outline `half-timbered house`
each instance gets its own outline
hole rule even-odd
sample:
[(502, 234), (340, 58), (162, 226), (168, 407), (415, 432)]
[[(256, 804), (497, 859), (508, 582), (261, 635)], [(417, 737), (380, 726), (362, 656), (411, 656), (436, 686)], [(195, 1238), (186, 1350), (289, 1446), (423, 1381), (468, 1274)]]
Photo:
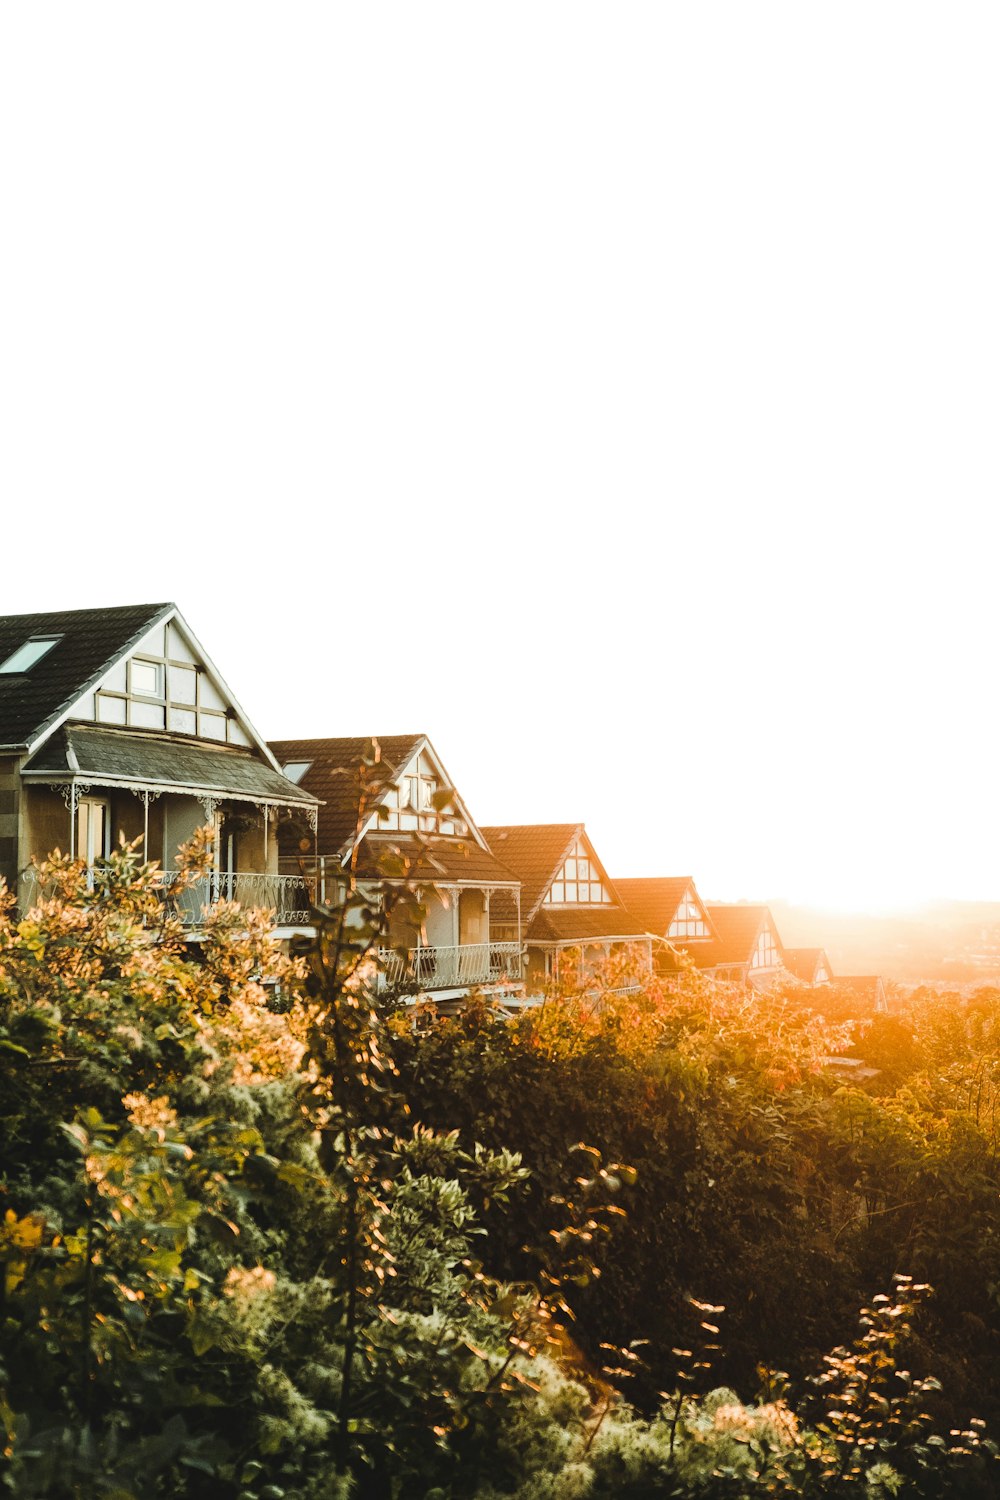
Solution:
[(636, 973), (651, 969), (652, 939), (641, 922), (626, 908), (597, 855), (582, 823), (578, 824), (490, 826), (482, 830), (490, 846), (521, 880), (529, 991), (536, 992), (552, 979), (586, 982), (588, 975), (610, 958), (626, 958)]
[[(393, 912), (386, 945), (379, 955), (382, 986), (426, 995), (438, 1002), (460, 999), (475, 989), (504, 1000), (523, 994), (519, 878), (490, 848), (425, 734), (271, 741), (271, 748), (287, 776), (321, 800), (317, 836), (321, 897), (333, 901), (338, 885), (348, 878), (377, 899), (387, 887), (416, 888), (422, 910), (421, 920)], [(293, 870), (298, 856), (293, 839), (286, 834), (282, 844), (283, 869)]]
[(166, 603), (0, 617), (0, 870), (24, 910), (39, 890), (33, 862), (57, 848), (94, 866), (120, 838), (142, 838), (146, 858), (160, 862), (167, 881), (179, 847), (206, 823), (214, 828), (214, 870), (180, 896), (182, 920), (196, 930), (205, 905), (222, 898), (273, 911), (280, 936), (309, 924), (310, 894), (306, 878), (279, 873), (277, 835), (279, 821), (290, 814), (315, 826), (317, 802), (311, 793), (284, 777), (275, 759), (174, 604)]

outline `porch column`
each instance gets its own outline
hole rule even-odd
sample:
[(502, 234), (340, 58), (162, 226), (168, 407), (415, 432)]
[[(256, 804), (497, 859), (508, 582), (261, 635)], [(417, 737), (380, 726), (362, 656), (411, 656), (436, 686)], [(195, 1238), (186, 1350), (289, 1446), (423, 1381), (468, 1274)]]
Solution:
[(520, 885), (518, 885), (515, 894), (516, 918), (517, 925), (518, 961), (518, 972), (520, 978), (524, 978), (526, 966), (523, 948), (521, 925), (521, 904)]
[(71, 859), (76, 859), (77, 814), (80, 795), (90, 791), (90, 785), (72, 778), (69, 783), (58, 783), (57, 788), (69, 812), (70, 822), (69, 854)]
[(147, 787), (137, 788), (133, 787), (131, 792), (142, 800), (144, 811), (143, 842), (143, 858), (147, 863), (150, 857), (148, 846), (148, 818), (150, 802), (160, 797), (161, 792)]

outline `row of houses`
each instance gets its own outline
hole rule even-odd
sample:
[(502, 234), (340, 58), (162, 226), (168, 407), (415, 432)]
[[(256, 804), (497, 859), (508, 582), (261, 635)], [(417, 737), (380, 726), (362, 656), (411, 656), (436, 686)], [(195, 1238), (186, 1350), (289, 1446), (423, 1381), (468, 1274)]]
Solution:
[(147, 856), (171, 872), (179, 849), (199, 826), (213, 826), (213, 868), (203, 883), (184, 893), (181, 915), (195, 938), (205, 905), (220, 898), (271, 910), (279, 939), (310, 928), (313, 901), (329, 899), (346, 874), (375, 897), (395, 880), (420, 883), (422, 918), (393, 916), (380, 966), (384, 985), (448, 1002), (482, 989), (512, 1004), (532, 998), (553, 978), (581, 982), (607, 959), (620, 960), (621, 973), (674, 972), (689, 963), (717, 977), (760, 988), (791, 976), (813, 987), (833, 980), (824, 951), (785, 949), (767, 907), (705, 903), (690, 876), (612, 880), (582, 824), (479, 826), (426, 735), (264, 741), (173, 603), (0, 617), (0, 871), (24, 910), (38, 892), (35, 862), (57, 847), (93, 866), (120, 837), (142, 837)]

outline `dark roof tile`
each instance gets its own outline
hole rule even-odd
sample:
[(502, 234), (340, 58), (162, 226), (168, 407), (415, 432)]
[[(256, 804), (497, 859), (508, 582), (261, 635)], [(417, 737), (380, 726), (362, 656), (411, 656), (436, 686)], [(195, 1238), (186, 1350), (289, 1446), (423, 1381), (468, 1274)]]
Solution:
[[(420, 734), (374, 737), (276, 740), (268, 746), (282, 767), (294, 762), (310, 762), (309, 767), (298, 783), (324, 803), (319, 814), (318, 852), (327, 857), (341, 857), (352, 844), (383, 792), (396, 778), (426, 737)], [(378, 760), (368, 768), (368, 797), (364, 809), (360, 805), (360, 777), (363, 763), (371, 756), (373, 742), (377, 747)]]
[(61, 635), (57, 644), (26, 673), (0, 674), (0, 747), (23, 748), (31, 744), (77, 700), (161, 618), (175, 607), (169, 603), (0, 616), (0, 665), (33, 636)]
[(301, 804), (316, 805), (311, 794), (275, 771), (256, 751), (227, 746), (216, 746), (185, 738), (77, 723), (62, 725), (23, 766), (23, 774), (48, 773), (54, 776), (69, 776), (71, 771), (98, 784), (141, 782), (146, 784), (195, 788), (205, 792), (290, 805)]

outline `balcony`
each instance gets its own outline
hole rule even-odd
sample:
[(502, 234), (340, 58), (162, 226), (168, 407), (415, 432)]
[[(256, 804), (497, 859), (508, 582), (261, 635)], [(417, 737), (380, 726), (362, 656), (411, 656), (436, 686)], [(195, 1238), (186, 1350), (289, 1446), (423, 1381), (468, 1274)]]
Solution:
[(516, 942), (492, 942), (455, 946), (427, 946), (402, 951), (391, 948), (378, 949), (381, 989), (411, 988), (429, 991), (450, 988), (463, 988), (506, 981), (520, 983), (522, 976), (522, 945)]
[[(246, 909), (261, 909), (270, 913), (277, 927), (308, 925), (312, 920), (310, 890), (302, 875), (277, 875), (248, 872), (212, 872), (189, 886), (170, 889), (177, 877), (177, 871), (163, 870), (158, 873), (158, 882), (173, 910), (185, 927), (195, 928), (203, 924), (203, 908), (221, 901), (237, 902)], [(25, 910), (51, 892), (43, 888), (35, 868), (30, 867), (20, 875), (18, 886), (21, 908)], [(88, 871), (88, 883), (93, 881), (93, 866)]]
[[(310, 891), (302, 875), (280, 875), (246, 872), (214, 872), (175, 894), (172, 898), (183, 925), (200, 925), (203, 908), (220, 901), (235, 902), (247, 909), (261, 909), (271, 914), (277, 926), (302, 926), (310, 924), (312, 899)], [(162, 871), (163, 882), (168, 886), (176, 877), (176, 871)]]

